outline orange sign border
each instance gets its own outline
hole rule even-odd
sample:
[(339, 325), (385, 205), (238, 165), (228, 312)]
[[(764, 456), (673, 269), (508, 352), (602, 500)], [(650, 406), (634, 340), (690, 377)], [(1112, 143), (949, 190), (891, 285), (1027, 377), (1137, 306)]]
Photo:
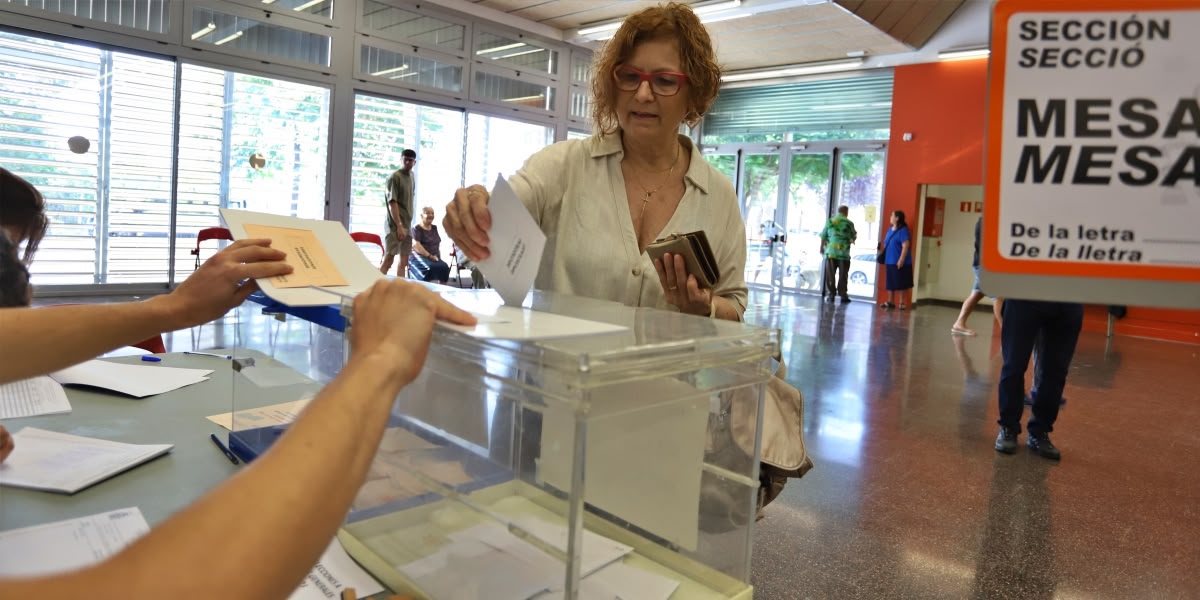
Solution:
[(1063, 12), (1084, 13), (1126, 11), (1140, 13), (1159, 11), (1200, 10), (1200, 0), (1033, 0), (998, 0), (993, 7), (988, 89), (988, 104), (984, 191), (985, 195), (984, 212), (985, 222), (991, 224), (982, 231), (982, 263), (985, 270), (1000, 273), (1024, 273), (1040, 275), (1191, 282), (1200, 281), (1200, 269), (1191, 267), (1090, 262), (1066, 262), (1057, 260), (1005, 258), (999, 251), (1000, 224), (999, 219), (1002, 135), (1008, 30), (1010, 18), (1017, 13), (1046, 13)]

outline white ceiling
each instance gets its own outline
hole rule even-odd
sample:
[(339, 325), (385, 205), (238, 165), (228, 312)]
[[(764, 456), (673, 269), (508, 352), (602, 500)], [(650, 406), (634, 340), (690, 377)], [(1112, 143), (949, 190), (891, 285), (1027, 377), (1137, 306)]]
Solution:
[[(847, 58), (852, 53), (865, 52), (866, 60), (863, 69), (933, 61), (940, 49), (987, 45), (990, 0), (963, 0), (956, 10), (954, 0), (745, 0), (736, 12), (752, 12), (751, 16), (707, 24), (714, 37), (720, 61), (726, 72)], [(581, 27), (620, 19), (640, 9), (658, 4), (658, 0), (427, 0), (432, 3), (543, 36), (593, 48), (602, 45), (578, 36)], [(900, 41), (915, 38), (925, 43), (918, 49)], [(706, 5), (713, 1), (684, 0), (691, 4)]]

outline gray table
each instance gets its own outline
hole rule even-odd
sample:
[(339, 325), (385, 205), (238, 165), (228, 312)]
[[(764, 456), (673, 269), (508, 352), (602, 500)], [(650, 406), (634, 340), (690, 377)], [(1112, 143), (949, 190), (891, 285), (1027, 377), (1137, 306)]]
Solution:
[[(233, 373), (230, 360), (179, 354), (164, 354), (160, 363), (143, 362), (136, 356), (110, 359), (131, 364), (213, 369), (210, 380), (139, 400), (110, 392), (67, 387), (67, 394), (73, 409), (71, 413), (9, 420), (4, 424), (11, 432), (29, 426), (71, 434), (139, 444), (171, 443), (175, 445), (170, 453), (74, 494), (67, 495), (0, 486), (0, 531), (90, 515), (126, 507), (138, 506), (152, 527), (191, 503), (240, 468), (232, 464), (209, 439), (213, 432), (225, 442), (228, 431), (206, 419), (210, 415), (232, 411)], [(297, 399), (298, 385), (256, 389), (255, 395), (239, 393), (238, 410)], [(255, 352), (256, 360), (273, 361)]]

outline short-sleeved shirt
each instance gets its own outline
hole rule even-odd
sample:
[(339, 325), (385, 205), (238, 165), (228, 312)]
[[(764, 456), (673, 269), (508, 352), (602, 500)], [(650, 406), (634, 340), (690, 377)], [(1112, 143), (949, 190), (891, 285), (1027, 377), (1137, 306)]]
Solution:
[[(626, 305), (675, 310), (666, 300), (655, 268), (647, 253), (640, 250), (628, 203), (621, 166), (624, 151), (619, 133), (556, 143), (534, 154), (510, 180), (510, 185), (548, 237), (535, 284), (536, 288), (620, 302)], [(690, 138), (678, 136), (691, 158), (685, 177), (685, 192), (674, 214), (657, 237), (700, 230), (705, 231), (720, 269), (720, 279), (713, 292), (731, 301), (740, 316), (748, 301), (745, 281), (746, 239), (744, 224), (731, 180), (708, 164)]]
[(830, 219), (820, 233), (820, 239), (825, 242), (825, 257), (839, 259), (849, 259), (851, 246), (858, 236), (852, 221), (838, 213)]
[(399, 207), (400, 227), (393, 221), (390, 208), (386, 206), (387, 224), (389, 231), (395, 231), (401, 227), (406, 231), (412, 226), (414, 189), (411, 171), (407, 173), (397, 169), (388, 179), (388, 188), (387, 201), (396, 201)]
[(909, 250), (904, 264), (899, 266), (909, 266), (913, 264), (913, 251), (910, 240), (909, 228), (907, 226), (894, 230), (889, 230), (885, 239), (887, 243), (886, 248), (885, 263), (889, 265), (897, 265), (902, 249), (903, 242), (910, 242)]
[(426, 230), (419, 225), (414, 225), (411, 229), (412, 240), (421, 244), (424, 249), (435, 257), (440, 259), (440, 248), (441, 240), (437, 225), (431, 225), (429, 230)]

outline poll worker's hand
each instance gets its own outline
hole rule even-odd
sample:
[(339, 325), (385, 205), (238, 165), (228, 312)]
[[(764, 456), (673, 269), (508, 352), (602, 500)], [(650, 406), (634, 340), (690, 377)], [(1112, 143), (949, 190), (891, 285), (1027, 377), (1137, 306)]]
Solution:
[(461, 188), (456, 191), (454, 199), (446, 206), (443, 228), (459, 249), (463, 251), (469, 259), (476, 262), (490, 256), (488, 232), (492, 223), (488, 204), (490, 197), (488, 191), (482, 186), (477, 184), (466, 188)]
[(676, 307), (682, 312), (702, 316), (707, 316), (711, 314), (714, 298), (712, 289), (701, 289), (696, 278), (687, 272), (683, 255), (665, 253), (662, 257), (654, 262), (663, 290), (666, 301)]
[(354, 299), (354, 319), (350, 332), (352, 356), (381, 358), (381, 364), (389, 365), (402, 386), (414, 380), (422, 369), (427, 353), (435, 320), (442, 320), (461, 325), (473, 325), (477, 321), (473, 315), (460, 309), (420, 284), (397, 279), (392, 281), (380, 280)]
[(181, 329), (208, 322), (223, 315), (229, 310), (239, 305), (252, 293), (258, 289), (255, 279), (292, 273), (292, 267), (283, 261), (286, 256), (284, 252), (269, 247), (270, 239), (246, 239), (235, 242), (210, 258), (170, 294), (160, 297), (174, 329)]
[(0, 424), (0, 464), (10, 455), (15, 446), (13, 438), (5, 428)]

